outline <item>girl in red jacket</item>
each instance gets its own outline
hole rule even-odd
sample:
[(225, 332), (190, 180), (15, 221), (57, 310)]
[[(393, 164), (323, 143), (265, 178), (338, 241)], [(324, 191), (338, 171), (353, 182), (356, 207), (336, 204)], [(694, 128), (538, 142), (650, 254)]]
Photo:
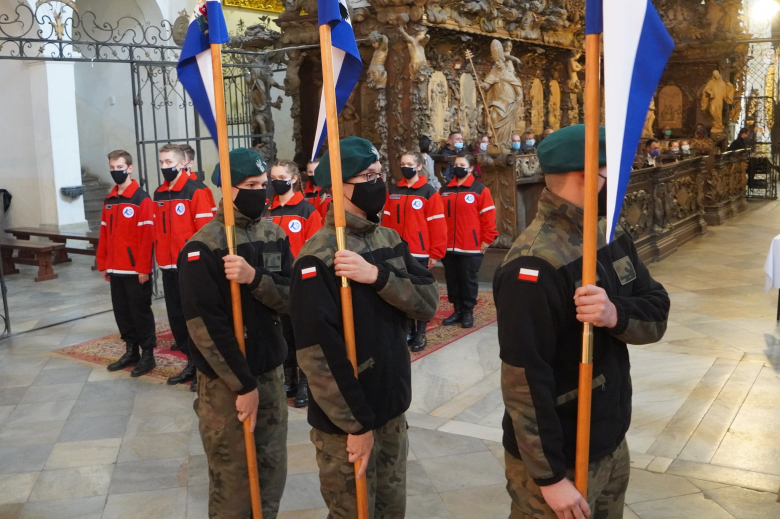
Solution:
[[(424, 163), (422, 156), (415, 152), (408, 152), (401, 157), (400, 167), (404, 178), (398, 184), (390, 186), (385, 205), (382, 225), (394, 229), (407, 244), (411, 253), (424, 267), (429, 269), (440, 259), (444, 257), (447, 235), (447, 231), (441, 197), (420, 173)], [(421, 351), (427, 346), (426, 330), (427, 322), (412, 321), (410, 346), (413, 353)]]
[(477, 274), (481, 265), (484, 253), (497, 236), (494, 203), (489, 189), (473, 178), (475, 159), (472, 155), (459, 155), (454, 162), (454, 178), (440, 190), (447, 227), (446, 255), (442, 260), (445, 270), (445, 277), (449, 301), (454, 305), (454, 312), (442, 322), (445, 326), (461, 323), (463, 328), (473, 327), (473, 309), (477, 303), (478, 287)]
[[(294, 162), (280, 159), (271, 167), (270, 174), (274, 195), (267, 208), (265, 218), (271, 220), (282, 228), (288, 236), (293, 257), (297, 256), (304, 243), (322, 227), (322, 221), (319, 213), (312, 204), (306, 201), (302, 192), (298, 189), (300, 177), (298, 169)], [(295, 406), (300, 408), (308, 406), (308, 385), (306, 375), (298, 369), (295, 344), (289, 315), (283, 315), (282, 320), (284, 336), (288, 346), (288, 353), (284, 365), (284, 386), (288, 397), (295, 397)]]

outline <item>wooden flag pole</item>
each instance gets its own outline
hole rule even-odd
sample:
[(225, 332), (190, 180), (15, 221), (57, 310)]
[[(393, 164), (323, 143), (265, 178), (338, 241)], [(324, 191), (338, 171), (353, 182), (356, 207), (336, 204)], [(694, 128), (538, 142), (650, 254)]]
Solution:
[[(335, 81), (332, 52), (331, 27), (328, 23), (319, 26), (321, 57), (323, 72), (323, 88), (326, 111), (328, 146), (332, 184), (331, 191), (338, 251), (347, 250), (346, 241), (346, 218), (344, 204), (338, 122), (338, 114), (335, 90)], [(358, 374), (352, 295), (349, 278), (342, 277), (340, 290), (344, 338), (348, 358), (352, 365), (356, 379)], [(367, 479), (357, 477), (361, 467), (361, 460), (357, 460), (354, 465), (358, 519), (369, 519), (367, 485)]]
[[(598, 194), (600, 103), (600, 34), (590, 34), (586, 36), (585, 125), (585, 181), (582, 286), (596, 284), (596, 261), (598, 242)], [(583, 323), (582, 357), (579, 369), (578, 409), (575, 472), (575, 485), (582, 495), (587, 501), (591, 414), (592, 382), (593, 327), (592, 323)]]
[[(221, 53), (221, 44), (210, 44), (212, 60), (218, 148), (219, 152), (225, 230), (229, 254), (236, 255), (235, 219), (234, 214), (228, 140)], [(252, 512), (252, 518), (257, 519), (262, 519), (262, 511), (255, 442), (250, 420), (246, 419), (243, 423)], [(230, 284), (234, 331), (241, 352), (246, 356), (246, 349), (244, 337), (244, 327), (239, 284), (231, 280)]]

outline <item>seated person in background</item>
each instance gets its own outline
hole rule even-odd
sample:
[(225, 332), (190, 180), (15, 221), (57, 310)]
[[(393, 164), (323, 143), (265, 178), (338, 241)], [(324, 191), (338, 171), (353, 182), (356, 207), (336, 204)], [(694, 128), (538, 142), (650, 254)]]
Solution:
[(729, 145), (727, 151), (733, 151), (745, 149), (750, 147), (749, 140), (750, 130), (747, 128), (742, 128), (739, 133), (738, 137)]
[(516, 154), (520, 154), (520, 152), (522, 145), (522, 139), (520, 135), (514, 132), (511, 136), (511, 145), (512, 153)]
[[(464, 148), (464, 143), (462, 134), (458, 132), (453, 132), (448, 135), (447, 145), (441, 151), (441, 155), (448, 156), (458, 156)], [(442, 174), (444, 178), (445, 182), (449, 182), (453, 177), (454, 166), (450, 163), (447, 167), (442, 170)]]
[(553, 128), (549, 127), (546, 127), (543, 132), (543, 134), (540, 140), (540, 143), (546, 138), (554, 132)]
[(634, 168), (635, 169), (647, 168), (656, 166), (656, 159), (659, 154), (659, 140), (651, 138), (646, 141), (644, 154), (640, 154), (635, 161)]
[(693, 157), (693, 153), (691, 150), (690, 142), (684, 139), (680, 141), (680, 147), (681, 159), (684, 160)]
[(663, 153), (659, 158), (661, 163), (665, 163), (676, 162), (680, 159), (680, 144), (678, 140), (669, 141), (669, 146), (666, 152)]
[(482, 134), (478, 136), (473, 148), (473, 153), (477, 154), (480, 153), (486, 153), (488, 149), (489, 145), (489, 138), (486, 134)]
[(694, 138), (701, 139), (707, 138), (709, 137), (709, 133), (707, 129), (703, 126), (704, 125), (700, 123), (696, 125), (696, 129), (694, 134)]
[(671, 127), (667, 125), (668, 126), (663, 126), (659, 131), (657, 137), (660, 140), (670, 140), (672, 136), (672, 131)]
[(520, 152), (520, 154), (527, 155), (536, 155), (536, 142), (534, 133), (532, 131), (528, 131), (523, 134), (523, 140)]

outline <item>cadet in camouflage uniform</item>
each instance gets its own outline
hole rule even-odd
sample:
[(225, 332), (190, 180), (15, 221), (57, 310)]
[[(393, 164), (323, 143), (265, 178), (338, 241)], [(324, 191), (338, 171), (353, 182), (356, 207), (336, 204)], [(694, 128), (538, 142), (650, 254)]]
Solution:
[[(254, 430), (264, 519), (274, 519), (277, 515), (286, 479), (287, 467), (286, 443), (288, 410), (283, 384), (282, 364), (287, 353), (279, 315), (288, 312), (289, 284), (292, 256), (286, 235), (280, 226), (260, 219), (266, 203), (267, 166), (256, 151), (241, 148), (230, 152), (231, 174), (235, 209), (237, 255), (228, 255), (222, 201), (215, 217), (190, 239), (181, 252), (178, 263), (181, 280), (182, 301), (189, 332), (195, 347), (192, 353), (199, 372), (197, 398), (194, 406), (199, 419), (199, 428), (209, 466), (209, 518), (246, 519), (252, 517), (245, 447), (242, 421), (250, 419)], [(240, 351), (234, 333), (229, 280), (239, 282), (245, 331), (246, 359)], [(211, 177), (215, 184), (220, 185), (219, 164)]]
[[(373, 519), (401, 519), (405, 516), (406, 494), (407, 425), (404, 414), (411, 402), (411, 370), (405, 330), (407, 318), (428, 322), (436, 312), (439, 296), (438, 287), (431, 273), (413, 257), (405, 243), (394, 230), (378, 226), (386, 191), (376, 148), (364, 139), (349, 137), (340, 141), (346, 213), (347, 250), (338, 253), (332, 205), (327, 214), (324, 225), (302, 248), (294, 265), (291, 284), (291, 309), (299, 365), (308, 377), (310, 392), (308, 418), (320, 472), (321, 492), (329, 510), (329, 518), (357, 518), (353, 462), (360, 458), (368, 480), (369, 508)], [(337, 275), (351, 278), (358, 368), (357, 379), (347, 357), (343, 334), (340, 292), (341, 283)], [(316, 185), (324, 187), (332, 185), (327, 152), (316, 169)]]
[[(605, 221), (599, 223), (598, 286), (581, 286), (584, 183), (584, 126), (577, 125), (554, 132), (537, 149), (547, 187), (542, 193), (535, 220), (517, 239), (494, 278), (502, 368), (501, 383), (506, 412), (503, 421), (507, 484), (512, 503), (510, 518), (579, 519), (590, 516), (599, 519), (623, 518), (624, 494), (629, 481), (630, 459), (624, 435), (630, 426), (632, 389), (627, 344), (645, 344), (659, 341), (665, 332), (670, 303), (665, 289), (650, 276), (629, 236), (619, 228), (611, 245), (605, 242)], [(578, 373), (581, 350), (582, 322), (594, 323), (593, 386), (589, 490), (586, 502), (572, 484), (575, 457)], [(600, 168), (606, 165), (603, 127), (600, 142)], [(601, 169), (600, 188), (605, 183)]]

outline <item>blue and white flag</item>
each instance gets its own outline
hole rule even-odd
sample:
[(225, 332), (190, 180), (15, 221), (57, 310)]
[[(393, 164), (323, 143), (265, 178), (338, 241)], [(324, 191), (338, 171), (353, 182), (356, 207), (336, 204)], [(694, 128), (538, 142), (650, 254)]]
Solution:
[(607, 175), (607, 241), (611, 242), (622, 207), (635, 156), (649, 107), (667, 62), (674, 48), (674, 43), (650, 0), (586, 0), (586, 34), (604, 34), (604, 53), (605, 87)]
[(205, 124), (213, 139), (217, 142), (216, 114), (215, 110), (213, 70), (210, 49), (210, 44), (221, 44), (230, 41), (220, 1), (216, 0), (199, 0), (186, 34), (177, 68), (179, 79), (192, 100), (193, 105)]
[[(357, 46), (350, 18), (346, 0), (318, 0), (318, 15), (319, 25), (329, 24), (331, 28), (333, 63), (337, 108), (339, 114), (350, 96), (361, 75), (363, 66)], [(327, 136), (325, 95), (324, 90), (321, 98), (317, 128), (312, 156), (312, 161), (316, 158)]]

